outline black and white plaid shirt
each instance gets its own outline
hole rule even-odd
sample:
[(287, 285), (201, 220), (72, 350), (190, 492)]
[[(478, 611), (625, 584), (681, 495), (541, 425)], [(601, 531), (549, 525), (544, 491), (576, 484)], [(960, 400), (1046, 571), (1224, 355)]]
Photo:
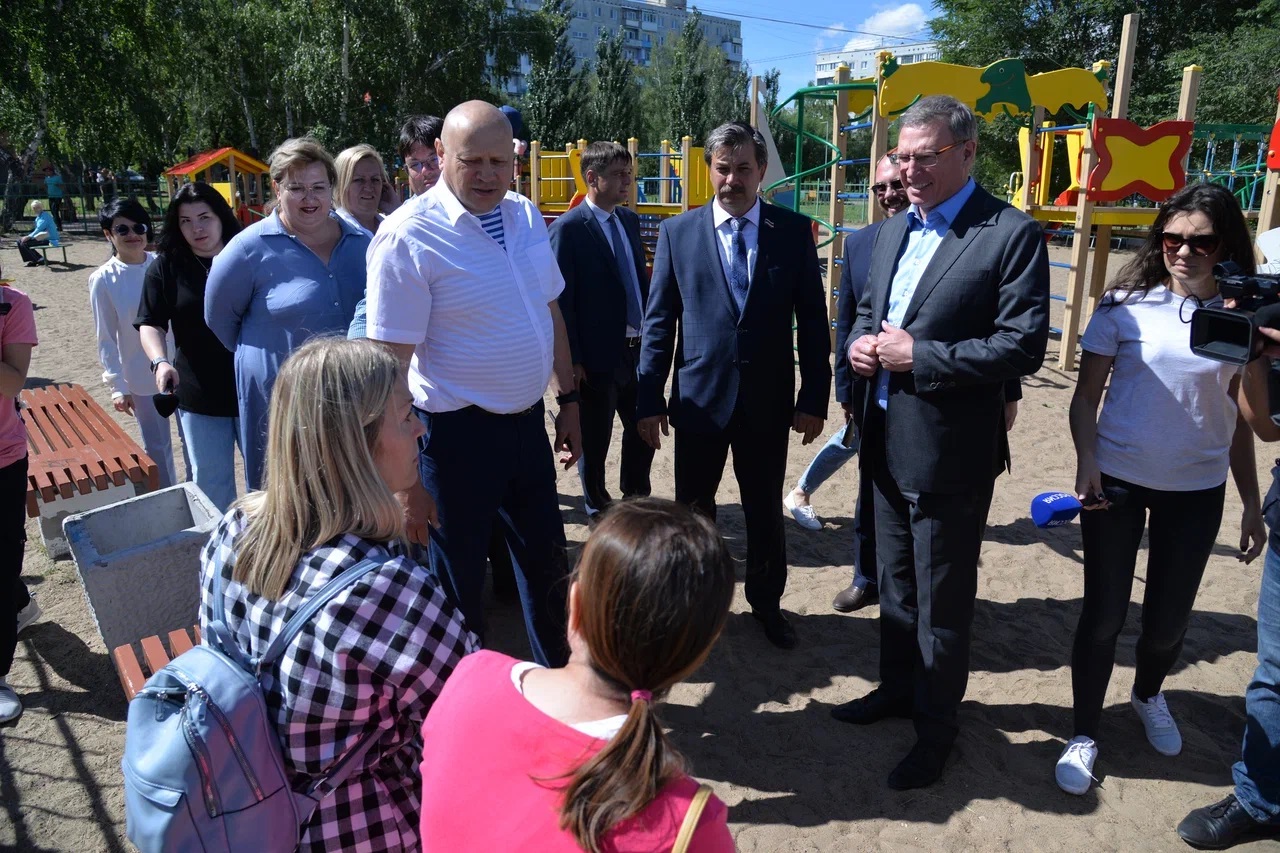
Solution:
[(281, 740), (286, 768), (294, 775), (294, 790), (303, 791), (373, 727), (384, 733), (364, 759), (365, 769), (356, 771), (319, 806), (302, 834), (300, 851), (419, 849), (421, 723), (458, 661), (479, 646), (429, 572), (407, 557), (405, 549), (344, 534), (302, 556), (280, 600), (270, 601), (231, 581), (236, 543), (247, 521), (241, 510), (227, 513), (202, 553), (202, 631), (212, 619), (211, 596), (213, 571), (222, 572), (228, 628), (246, 654), (258, 657), (310, 594), (342, 571), (367, 558), (384, 564), (333, 598), (298, 635), (262, 680), (264, 695)]

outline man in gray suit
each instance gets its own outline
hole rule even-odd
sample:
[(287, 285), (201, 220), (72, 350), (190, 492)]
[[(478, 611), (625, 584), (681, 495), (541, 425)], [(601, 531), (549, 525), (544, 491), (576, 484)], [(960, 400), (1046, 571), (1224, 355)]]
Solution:
[(881, 226), (874, 243), (868, 287), (859, 306), (847, 354), (853, 370), (869, 379), (861, 453), (862, 474), (873, 480), (881, 613), (880, 686), (864, 697), (832, 709), (836, 719), (863, 725), (891, 716), (912, 717), (918, 742), (887, 778), (891, 789), (926, 787), (938, 778), (958, 732), (956, 713), (967, 686), (970, 633), (977, 582), (977, 565), (995, 478), (1009, 465), (1004, 411), (1006, 382), (1037, 371), (1043, 361), (1048, 335), (1049, 266), (1042, 231), (1034, 220), (979, 188), (969, 176), (976, 152), (976, 121), (971, 109), (948, 95), (920, 99), (902, 116), (896, 155), (911, 208)]

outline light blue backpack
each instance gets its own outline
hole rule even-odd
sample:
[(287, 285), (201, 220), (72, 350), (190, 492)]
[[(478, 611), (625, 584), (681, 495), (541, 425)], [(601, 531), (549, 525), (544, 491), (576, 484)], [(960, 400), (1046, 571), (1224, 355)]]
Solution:
[(221, 574), (216, 572), (213, 587), (214, 620), (206, 632), (204, 644), (183, 653), (150, 678), (129, 704), (123, 761), (127, 836), (142, 851), (291, 851), (297, 847), (302, 826), (308, 822), (316, 806), (355, 770), (382, 730), (369, 731), (302, 794), (292, 792), (283, 761), (281, 743), (270, 718), (259, 681), (260, 674), (281, 656), (292, 639), (327, 602), (380, 564), (367, 559), (331, 579), (300, 608), (257, 660), (248, 659), (226, 627)]

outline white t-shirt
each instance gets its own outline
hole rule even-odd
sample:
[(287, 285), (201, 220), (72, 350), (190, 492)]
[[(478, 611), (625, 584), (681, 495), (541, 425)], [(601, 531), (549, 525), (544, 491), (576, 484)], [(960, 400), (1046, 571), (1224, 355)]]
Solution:
[[(1144, 295), (1136, 293), (1126, 302), (1116, 302), (1112, 295), (1105, 297), (1092, 317), (1080, 343), (1085, 351), (1114, 358), (1113, 372), (1097, 426), (1097, 460), (1101, 471), (1119, 479), (1161, 491), (1189, 491), (1213, 488), (1225, 482), (1229, 469), (1229, 449), (1237, 417), (1237, 406), (1228, 394), (1229, 385), (1240, 368), (1196, 355), (1190, 349), (1190, 318), (1197, 305), (1195, 299), (1181, 297), (1158, 285)], [(1220, 307), (1221, 301), (1216, 299), (1207, 304)]]
[[(133, 325), (137, 317), (145, 274), (157, 255), (147, 252), (145, 261), (135, 265), (127, 264), (114, 256), (94, 272), (89, 279), (90, 302), (96, 330), (99, 358), (104, 369), (103, 381), (112, 391), (113, 398), (125, 395), (151, 396), (157, 393), (148, 358), (141, 345), (139, 333)], [(172, 352), (172, 333), (166, 336), (168, 351)]]

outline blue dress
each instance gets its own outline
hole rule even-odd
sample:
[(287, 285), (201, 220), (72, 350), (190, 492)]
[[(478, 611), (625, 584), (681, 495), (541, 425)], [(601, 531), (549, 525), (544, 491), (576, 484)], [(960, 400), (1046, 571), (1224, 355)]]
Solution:
[(214, 259), (205, 294), (205, 318), (209, 327), (234, 355), (241, 447), (245, 463), (246, 485), (251, 491), (262, 488), (270, 394), (279, 367), (290, 354), (313, 336), (328, 334), (345, 336), (357, 304), (364, 296), (366, 277), (366, 251), (370, 242), (368, 236), (334, 216), (342, 232), (327, 264), (284, 228), (277, 212), (237, 234)]

